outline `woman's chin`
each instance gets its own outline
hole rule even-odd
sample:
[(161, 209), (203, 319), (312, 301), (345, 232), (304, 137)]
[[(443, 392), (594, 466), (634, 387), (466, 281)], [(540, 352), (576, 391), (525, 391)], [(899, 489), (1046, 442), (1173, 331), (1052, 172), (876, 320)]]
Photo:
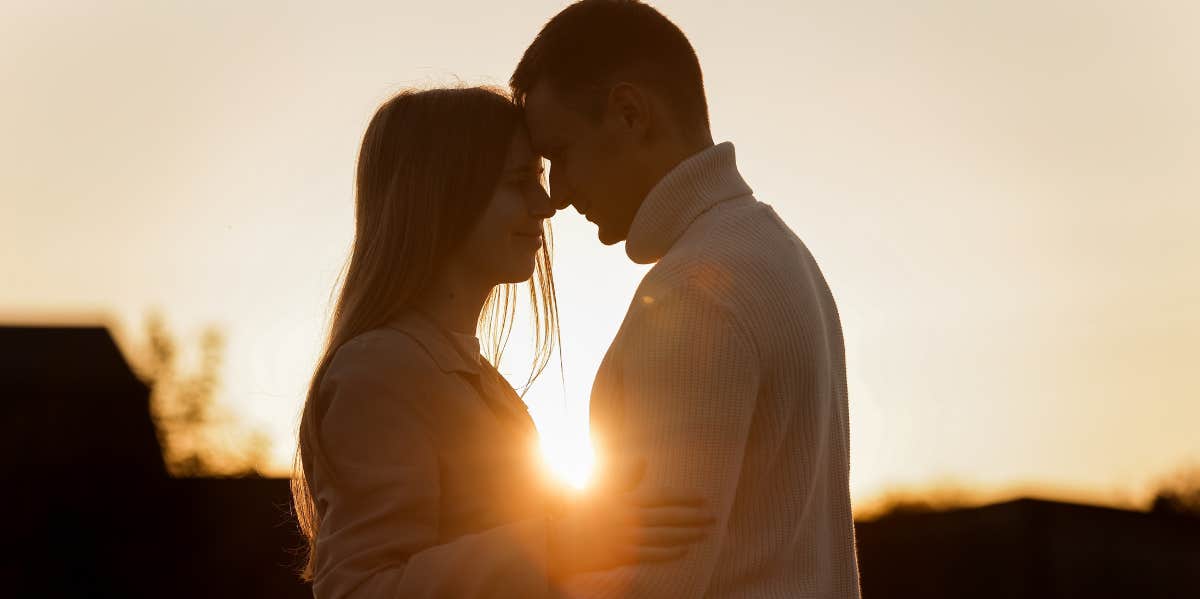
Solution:
[(503, 278), (502, 283), (509, 284), (521, 283), (529, 281), (532, 277), (535, 269), (535, 263), (533, 258), (530, 258), (527, 264), (517, 265), (507, 271)]

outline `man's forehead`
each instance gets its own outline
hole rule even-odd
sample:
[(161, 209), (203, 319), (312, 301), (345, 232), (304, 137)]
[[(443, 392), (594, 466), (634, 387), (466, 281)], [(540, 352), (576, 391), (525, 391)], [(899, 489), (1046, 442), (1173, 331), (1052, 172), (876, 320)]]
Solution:
[(525, 97), (524, 102), (527, 110), (540, 115), (553, 107), (555, 94), (551, 86), (543, 82), (539, 82), (530, 88)]
[(535, 149), (541, 149), (550, 142), (550, 138), (554, 131), (558, 130), (562, 125), (560, 117), (561, 106), (558, 105), (557, 98), (552, 86), (542, 83), (538, 83), (533, 86), (525, 97), (526, 122), (529, 130), (532, 144)]

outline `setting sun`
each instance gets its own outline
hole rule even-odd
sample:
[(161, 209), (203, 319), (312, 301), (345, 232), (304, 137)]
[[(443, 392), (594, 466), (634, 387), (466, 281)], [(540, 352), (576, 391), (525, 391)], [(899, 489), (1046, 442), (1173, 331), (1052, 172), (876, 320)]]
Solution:
[(589, 441), (583, 437), (548, 436), (542, 438), (540, 446), (543, 462), (550, 473), (559, 481), (577, 490), (582, 490), (588, 486), (595, 470), (595, 454)]

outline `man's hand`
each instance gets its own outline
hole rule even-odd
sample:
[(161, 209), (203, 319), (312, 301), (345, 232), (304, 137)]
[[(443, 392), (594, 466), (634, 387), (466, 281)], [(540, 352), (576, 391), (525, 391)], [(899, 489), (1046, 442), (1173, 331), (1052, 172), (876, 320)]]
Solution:
[(558, 577), (589, 571), (604, 570), (624, 565), (672, 560), (684, 556), (688, 547), (706, 536), (708, 527), (715, 521), (699, 496), (663, 489), (633, 491), (644, 475), (644, 461), (640, 460), (615, 469), (592, 492), (567, 499), (560, 514), (552, 520), (549, 536), (551, 575)]

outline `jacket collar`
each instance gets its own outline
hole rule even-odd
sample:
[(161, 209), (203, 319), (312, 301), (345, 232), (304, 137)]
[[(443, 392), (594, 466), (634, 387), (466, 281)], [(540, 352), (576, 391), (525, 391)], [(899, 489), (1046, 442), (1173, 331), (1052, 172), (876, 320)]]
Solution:
[(655, 262), (665, 255), (696, 218), (717, 204), (727, 200), (750, 195), (752, 191), (740, 174), (736, 166), (734, 146), (731, 142), (723, 142), (700, 152), (686, 159), (671, 170), (651, 189), (636, 214), (630, 228), (625, 245), (627, 255), (636, 263), (647, 264)]
[[(467, 358), (456, 346), (447, 333), (427, 316), (416, 310), (409, 310), (384, 325), (408, 335), (424, 348), (440, 369), (446, 374), (457, 373), (467, 375), (482, 400), (522, 434), (537, 434), (536, 426), (522, 400), (504, 378), (485, 360), (479, 362)], [(483, 376), (485, 368), (489, 376)]]
[(475, 375), (480, 375), (479, 364), (473, 360), (468, 360), (444, 331), (426, 316), (415, 310), (406, 310), (403, 314), (388, 322), (385, 326), (406, 333), (422, 346), (442, 371), (448, 373), (458, 372)]

